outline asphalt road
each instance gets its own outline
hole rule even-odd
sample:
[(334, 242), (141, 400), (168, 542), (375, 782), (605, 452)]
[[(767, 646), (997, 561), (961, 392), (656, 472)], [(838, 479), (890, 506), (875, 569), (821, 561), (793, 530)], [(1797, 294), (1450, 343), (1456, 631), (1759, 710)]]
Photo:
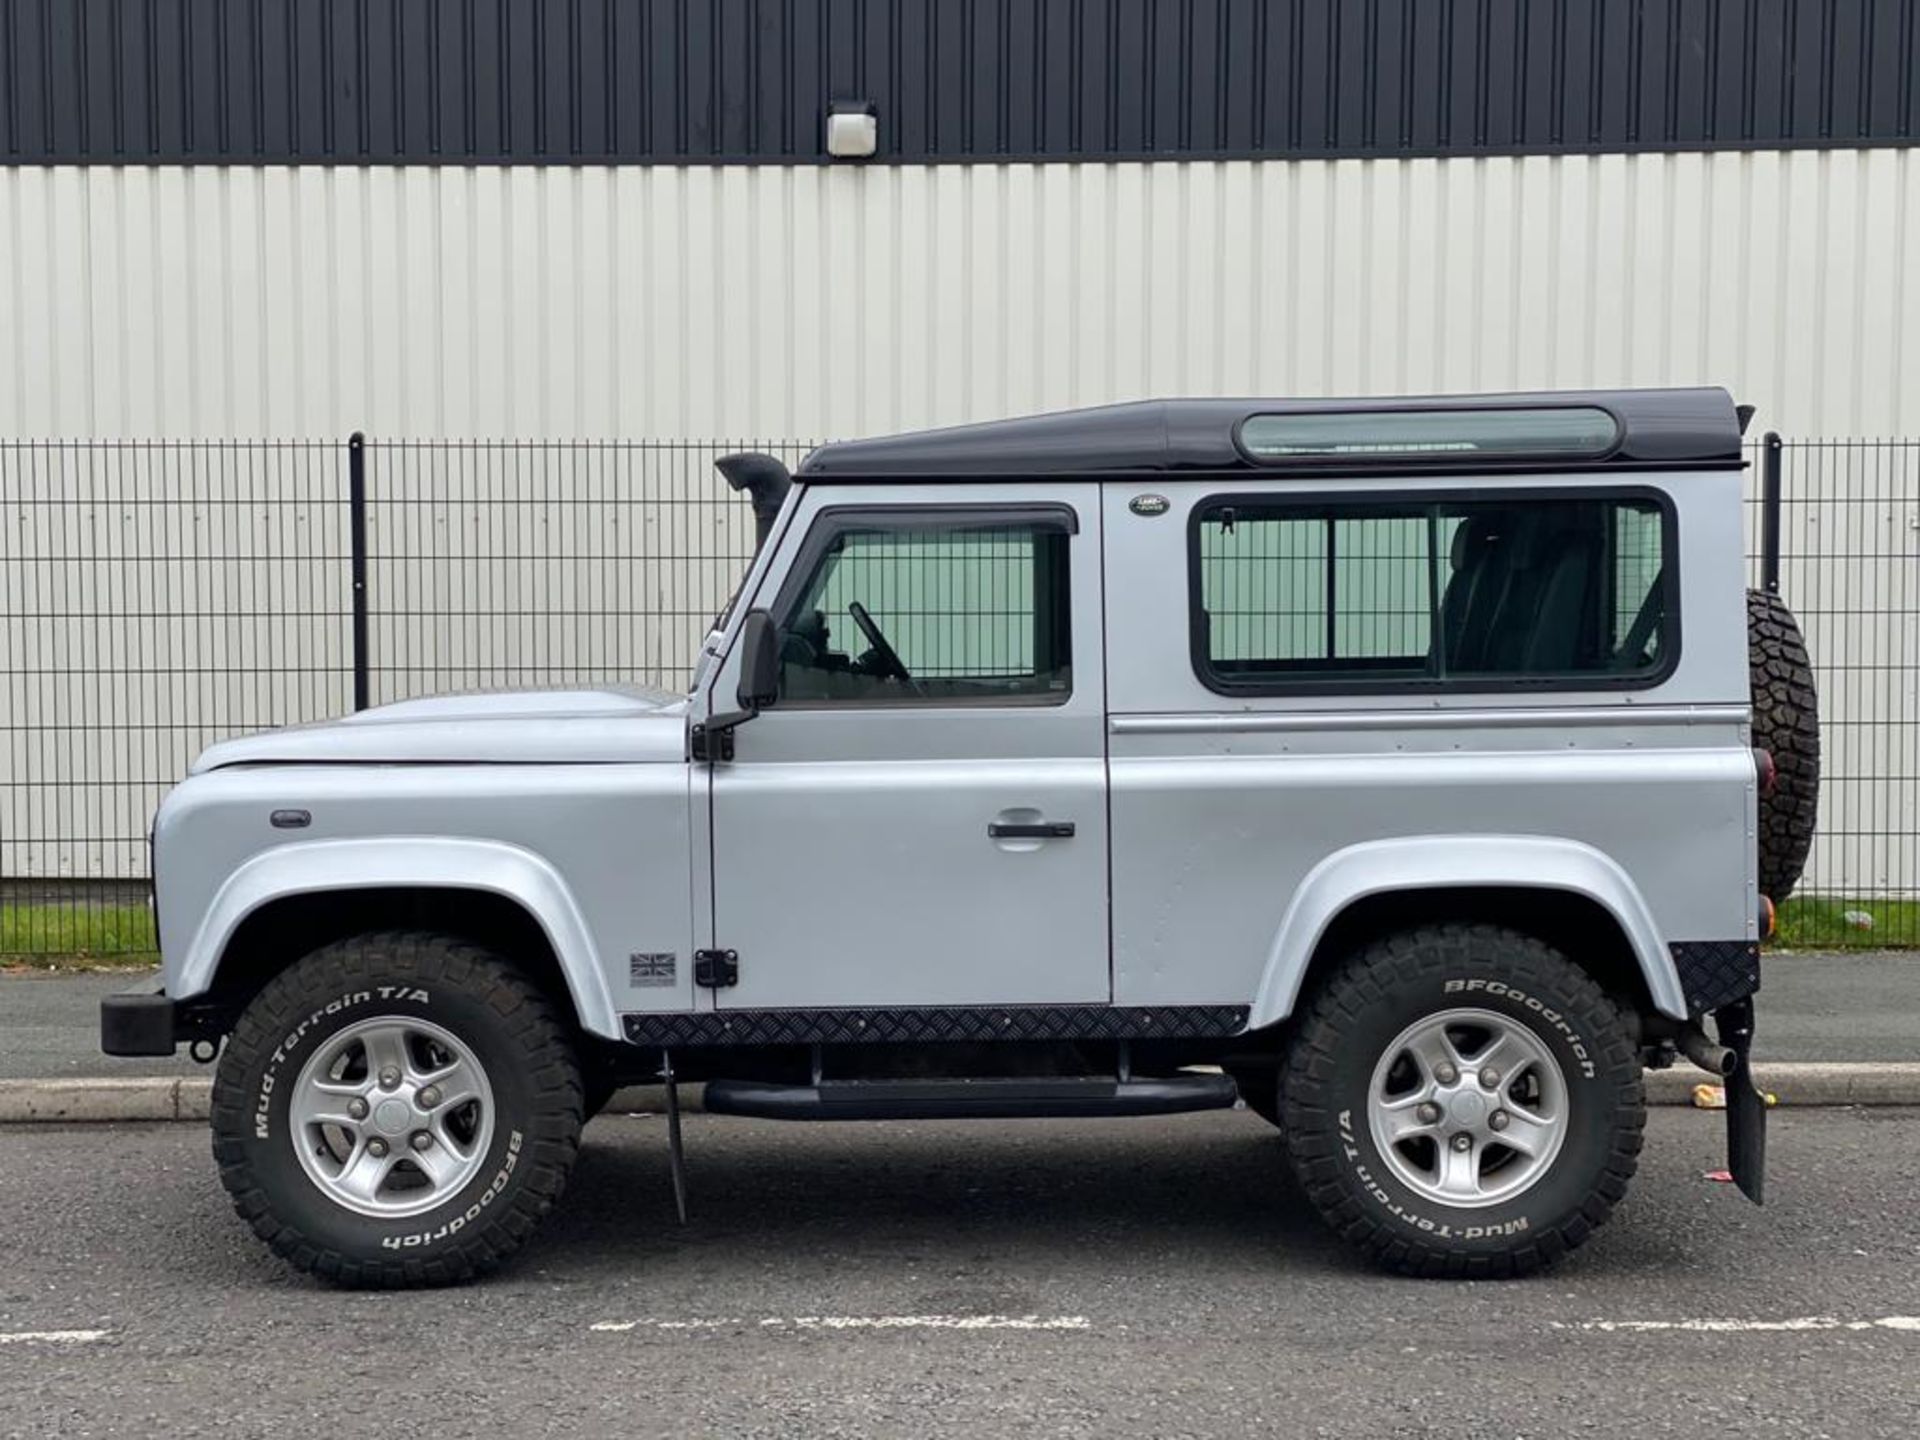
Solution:
[[(1920, 1432), (1920, 1329), (1870, 1323), (1920, 1315), (1920, 1207), (1913, 1175), (1920, 1111), (1777, 1112), (1769, 1207), (1757, 1211), (1701, 1173), (1720, 1162), (1718, 1117), (1676, 1109), (1655, 1114), (1635, 1193), (1594, 1242), (1550, 1277), (1479, 1285), (1398, 1280), (1365, 1270), (1319, 1227), (1285, 1177), (1279, 1140), (1246, 1112), (1137, 1121), (785, 1126), (695, 1115), (688, 1124), (695, 1218), (685, 1231), (673, 1224), (659, 1117), (598, 1120), (563, 1208), (510, 1271), (469, 1289), (384, 1296), (331, 1291), (288, 1272), (241, 1230), (218, 1187), (199, 1127), (14, 1128), (0, 1140), (0, 1436), (191, 1434), (797, 1436), (1566, 1436), (1592, 1434), (1909, 1436)], [(1834, 1328), (1701, 1329), (1815, 1317)], [(1650, 1332), (1607, 1327), (1650, 1320), (1684, 1327)], [(21, 1332), (77, 1332), (93, 1338), (19, 1339)]]
[(210, 1070), (193, 1062), (183, 1048), (171, 1057), (113, 1058), (102, 1055), (99, 1048), (99, 1004), (105, 995), (153, 984), (151, 973), (98, 973), (64, 974), (30, 972), (0, 976), (0, 1079), (114, 1077), (191, 1074), (208, 1075)]
[[(1920, 1061), (1920, 954), (1905, 952), (1770, 955), (1764, 960), (1757, 1049), (1762, 1061)], [(140, 975), (50, 975), (0, 976), (0, 1078), (206, 1074), (183, 1053), (171, 1058), (110, 1060), (98, 1053), (98, 1005), (101, 997), (141, 982)]]

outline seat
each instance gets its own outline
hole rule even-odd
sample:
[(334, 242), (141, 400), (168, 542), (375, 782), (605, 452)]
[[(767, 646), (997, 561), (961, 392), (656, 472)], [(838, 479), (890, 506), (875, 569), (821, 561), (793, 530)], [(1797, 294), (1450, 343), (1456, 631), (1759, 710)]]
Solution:
[(1598, 597), (1594, 586), (1605, 547), (1597, 526), (1589, 524), (1555, 533), (1541, 562), (1533, 618), (1518, 668), (1529, 673), (1563, 673), (1601, 669), (1605, 657), (1597, 653), (1597, 627), (1591, 623)]
[(1479, 668), (1490, 673), (1553, 674), (1600, 668), (1601, 658), (1593, 653), (1596, 629), (1589, 622), (1597, 598), (1593, 586), (1604, 550), (1604, 518), (1582, 506), (1571, 513), (1537, 513), (1524, 519), (1512, 535), (1507, 558), (1510, 572), (1489, 622)]
[(1442, 601), (1443, 658), (1448, 671), (1472, 671), (1485, 669), (1484, 655), (1496, 611), (1500, 608), (1509, 572), (1506, 565), (1507, 549), (1501, 541), (1509, 518), (1504, 512), (1485, 512), (1468, 517), (1454, 531), (1450, 551), (1451, 574)]

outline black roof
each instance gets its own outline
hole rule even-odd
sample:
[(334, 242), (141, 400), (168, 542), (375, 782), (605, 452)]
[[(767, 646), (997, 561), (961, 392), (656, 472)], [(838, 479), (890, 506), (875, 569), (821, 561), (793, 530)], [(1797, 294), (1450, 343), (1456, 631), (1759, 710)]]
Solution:
[[(1158, 473), (1351, 473), (1361, 463), (1368, 474), (1460, 470), (1722, 468), (1740, 465), (1743, 420), (1725, 389), (1704, 387), (1408, 397), (1274, 400), (1244, 399), (1183, 399), (1137, 402), (822, 445), (796, 471), (797, 479), (825, 481)], [(1593, 407), (1609, 411), (1619, 423), (1620, 441), (1605, 454), (1591, 457), (1497, 457), (1482, 453), (1446, 453), (1358, 461), (1301, 456), (1279, 462), (1251, 459), (1236, 443), (1241, 423), (1254, 415), (1270, 415)]]

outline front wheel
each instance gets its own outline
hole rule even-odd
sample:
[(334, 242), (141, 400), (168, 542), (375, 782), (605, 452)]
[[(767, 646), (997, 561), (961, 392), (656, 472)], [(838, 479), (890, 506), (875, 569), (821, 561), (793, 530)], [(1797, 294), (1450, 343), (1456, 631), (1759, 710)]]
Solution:
[(1347, 960), (1317, 997), (1293, 1038), (1280, 1090), (1283, 1126), (1301, 1186), (1334, 1229), (1390, 1268), (1421, 1275), (1491, 1277), (1532, 1273), (1585, 1242), (1624, 1194), (1643, 1141), (1644, 1099), (1639, 1062), (1617, 1009), (1591, 978), (1550, 946), (1518, 933), (1486, 925), (1443, 925), (1410, 930), (1374, 942)]
[(302, 1270), (342, 1284), (390, 1287), (462, 1281), (491, 1269), (518, 1249), (559, 1196), (573, 1162), (582, 1121), (582, 1084), (571, 1040), (543, 994), (500, 957), (460, 940), (431, 934), (381, 932), (341, 941), (301, 959), (267, 985), (243, 1013), (221, 1056), (211, 1114), (215, 1157), (237, 1211), (278, 1254)]

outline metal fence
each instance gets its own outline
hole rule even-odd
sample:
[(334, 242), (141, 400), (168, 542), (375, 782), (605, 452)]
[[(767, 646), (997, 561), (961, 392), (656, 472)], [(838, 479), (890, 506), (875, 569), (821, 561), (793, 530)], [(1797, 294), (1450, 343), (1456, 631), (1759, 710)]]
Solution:
[(0, 960), (60, 951), (114, 954), (151, 950), (152, 934), (144, 903), (145, 833), (151, 810), (197, 749), (223, 734), (336, 713), (350, 700), (348, 522), (339, 444), (85, 444), (0, 444), (0, 678)]
[(681, 687), (698, 640), (752, 552), (752, 513), (714, 474), (714, 459), (732, 449), (766, 448), (797, 464), (806, 444), (363, 443), (0, 443), (0, 677), (0, 964), (51, 954), (144, 955), (154, 943), (145, 900), (146, 826), (157, 803), (202, 748), (223, 736), (340, 715), (356, 706), (445, 691), (614, 679)]
[(715, 473), (714, 461), (733, 450), (761, 448), (797, 466), (808, 445), (743, 442), (700, 444), (590, 443), (520, 444), (369, 442), (365, 445), (366, 704), (453, 690), (614, 679), (683, 688), (699, 640), (754, 551), (752, 512)]
[[(144, 895), (146, 821), (199, 749), (224, 735), (339, 715), (355, 706), (450, 690), (615, 679), (680, 687), (705, 624), (724, 601), (752, 548), (751, 513), (714, 475), (713, 460), (732, 449), (768, 449), (795, 464), (808, 447), (798, 443), (337, 443), (0, 443), (0, 946), (0, 964), (58, 952), (136, 956), (152, 948)], [(1803, 945), (1920, 942), (1920, 441), (1789, 441), (1780, 446), (1779, 581), (1805, 627), (1820, 682), (1826, 755), (1820, 832), (1788, 933)], [(1750, 532), (1756, 585), (1766, 578), (1758, 463)]]
[[(1821, 709), (1822, 767), (1819, 821), (1809, 865), (1788, 915), (1784, 938), (1797, 944), (1920, 945), (1920, 440), (1789, 440), (1780, 445), (1779, 592), (1799, 618), (1814, 666)], [(1754, 584), (1765, 583), (1764, 505), (1750, 506)]]

